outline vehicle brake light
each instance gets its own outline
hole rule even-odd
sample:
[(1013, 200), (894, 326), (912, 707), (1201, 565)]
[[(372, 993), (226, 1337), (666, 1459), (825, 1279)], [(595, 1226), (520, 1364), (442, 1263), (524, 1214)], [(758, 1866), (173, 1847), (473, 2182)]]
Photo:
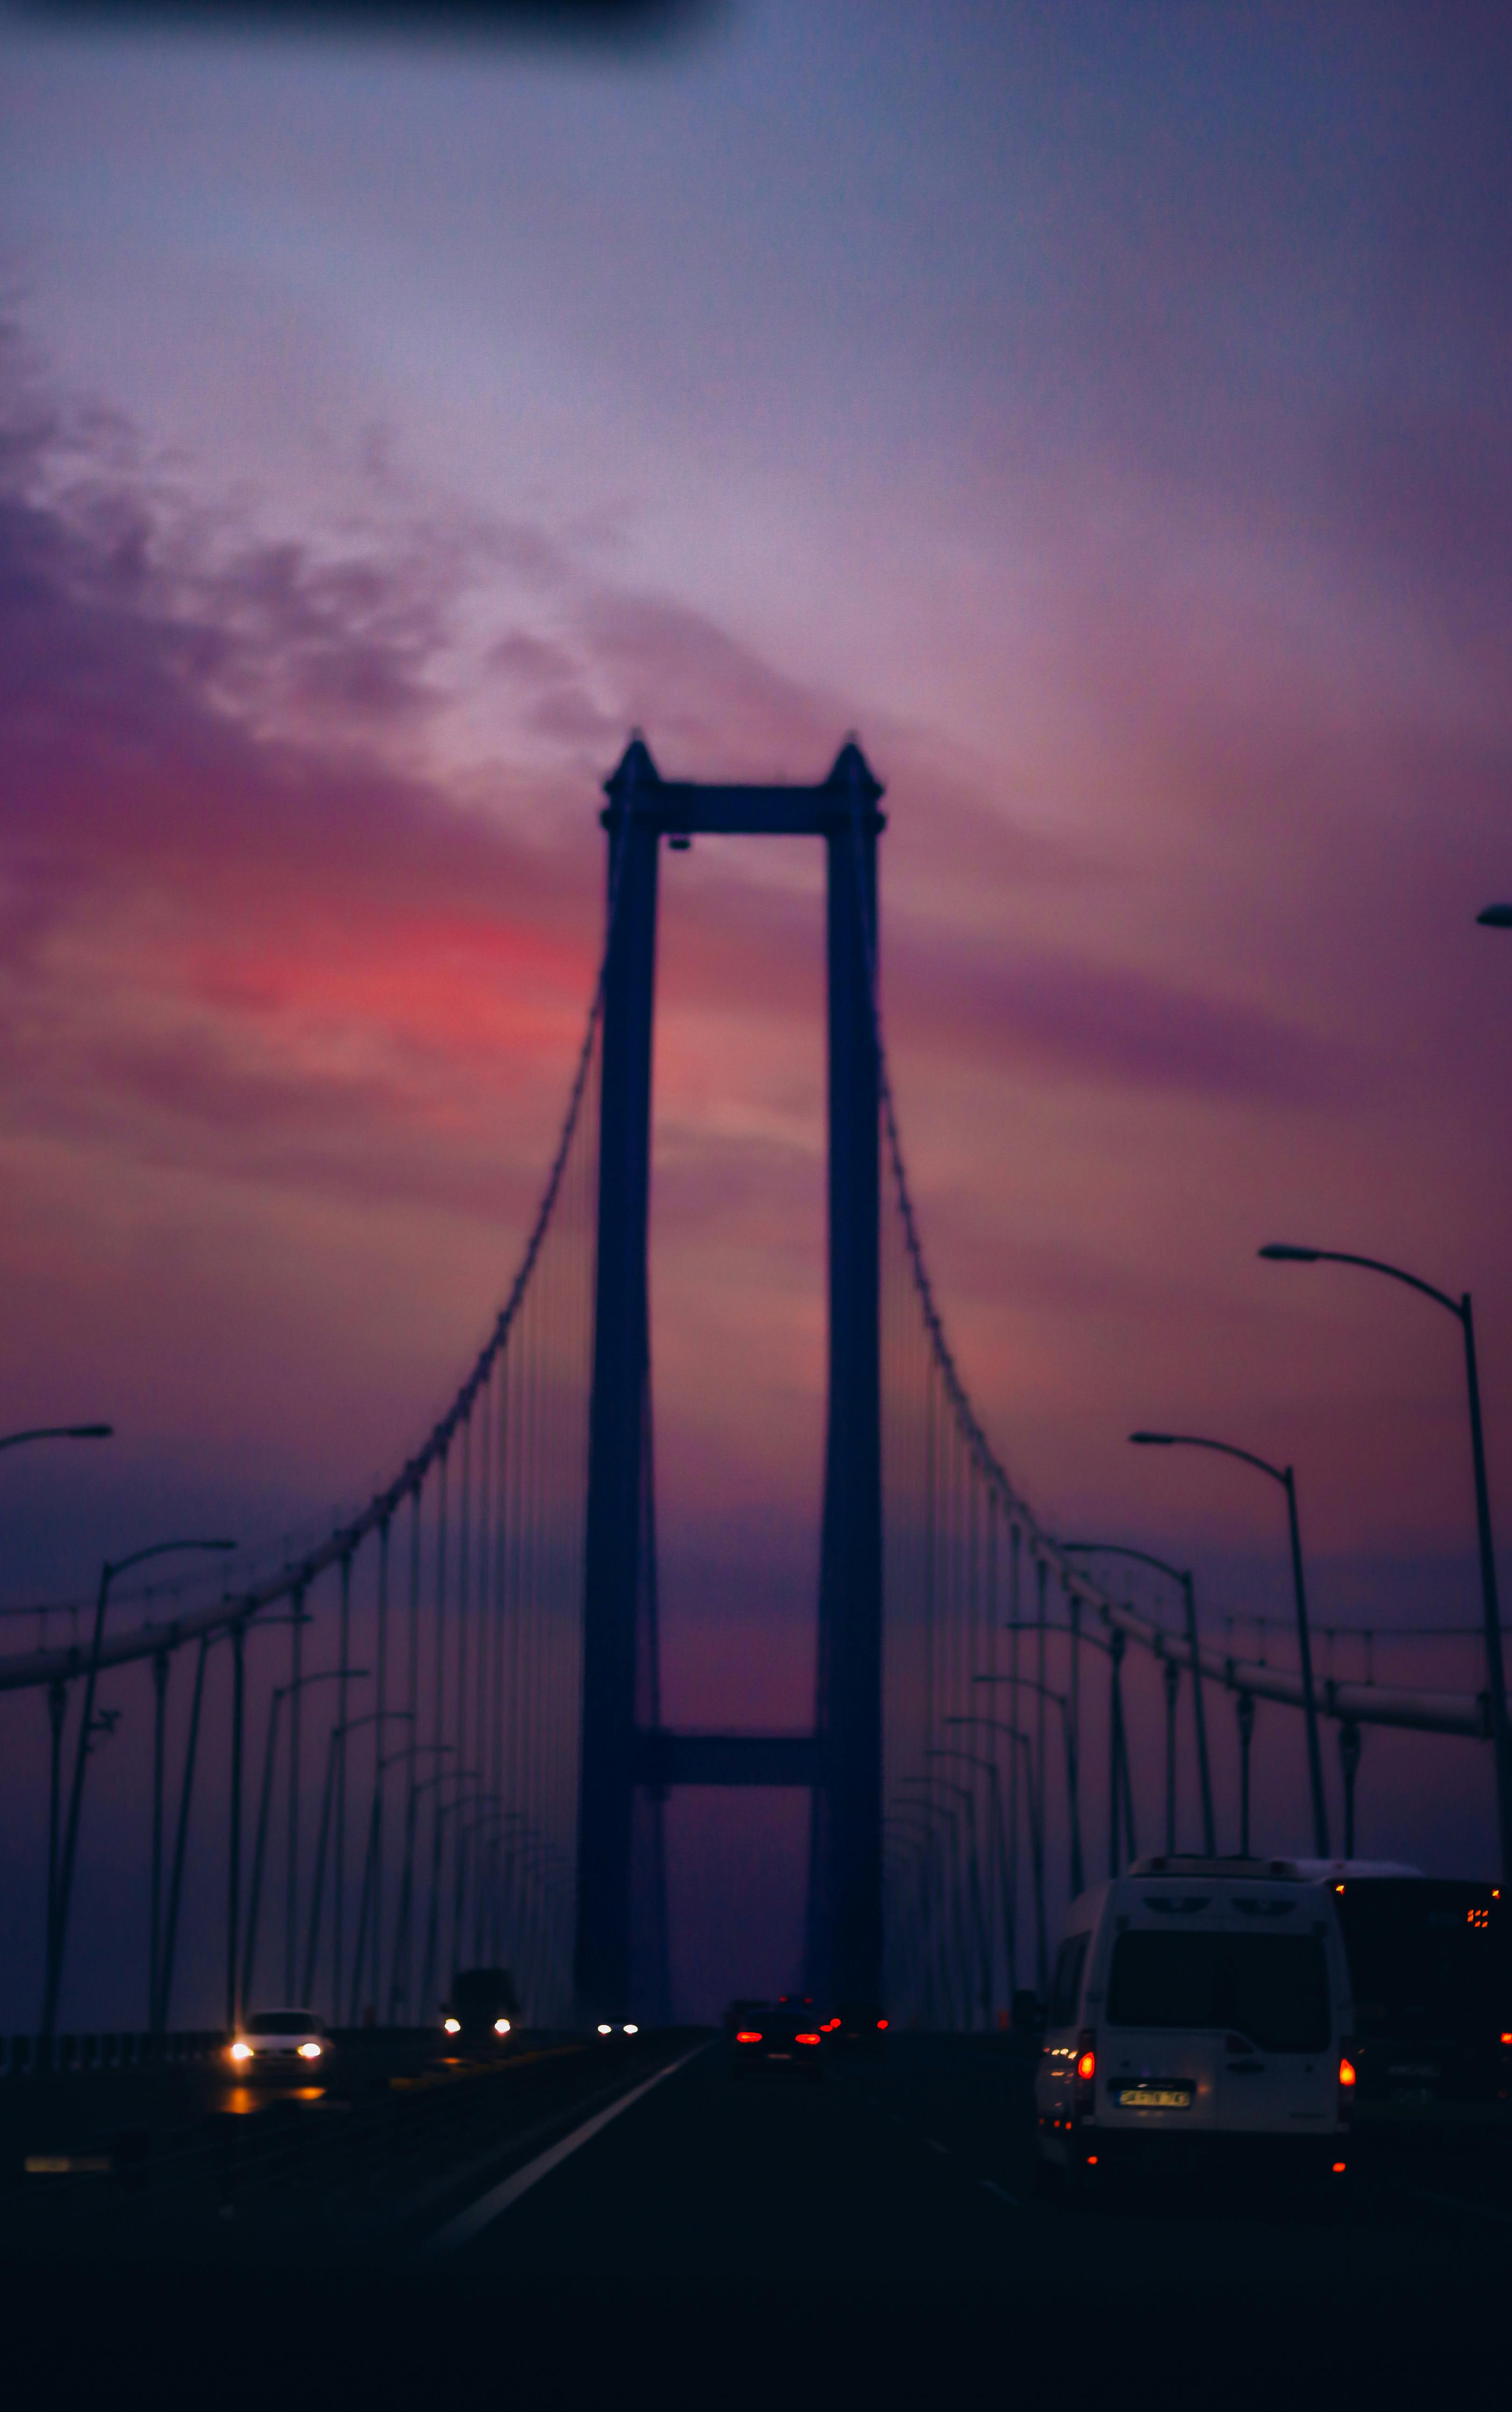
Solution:
[(876, 2023), (879, 2031), (884, 2031), (888, 2029), (888, 2019), (884, 2018), (878, 2020)]
[(1346, 2057), (1341, 2057), (1338, 2081), (1341, 2086), (1346, 2088), (1353, 2087), (1358, 2081), (1357, 2071), (1351, 2061)]
[(1346, 2164), (1343, 2161), (1337, 2161), (1331, 2165), (1331, 2173), (1338, 2174), (1346, 2172)]
[(762, 2034), (758, 2031), (738, 2031), (735, 2039), (738, 2044), (748, 2044), (758, 2043), (763, 2040)]
[(1091, 2082), (1095, 2076), (1095, 2052), (1091, 2049), (1080, 2053), (1076, 2064), (1076, 2071), (1078, 2079), (1084, 2082)]
[(1512, 2031), (1501, 2033), (1500, 2041), (1503, 2046), (1512, 2047)]
[(816, 2046), (821, 2042), (821, 2034), (811, 2032), (796, 2034), (795, 2040), (799, 2045)]

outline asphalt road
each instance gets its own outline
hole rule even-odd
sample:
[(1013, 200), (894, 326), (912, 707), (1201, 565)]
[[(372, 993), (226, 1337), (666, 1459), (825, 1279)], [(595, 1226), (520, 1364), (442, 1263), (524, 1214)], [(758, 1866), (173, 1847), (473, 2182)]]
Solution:
[[(221, 2263), (169, 2248), (125, 2273), (92, 2268), (85, 2289), (93, 2324), (80, 2322), (78, 2268), (10, 2269), (5, 2335), (21, 2393), (68, 2402), (60, 2367), (92, 2405), (120, 2392), (121, 2373), (146, 2356), (163, 2402), (489, 2406), (745, 2405), (996, 2405), (1169, 2404), (1294, 2405), (1505, 2401), (1512, 2250), (1512, 2137), (1505, 2125), (1360, 2132), (1346, 2179), (1305, 2197), (1209, 2192), (1073, 2208), (1033, 2193), (1025, 2061), (985, 2044), (898, 2037), (881, 2060), (836, 2064), (821, 2087), (731, 2081), (721, 2047), (689, 2037), (645, 2039), (621, 2065), (591, 2053), (541, 2065), (565, 2089), (485, 2146), (459, 2130), (456, 2166), (365, 2265), (343, 2255), (354, 2196), (311, 2201), (278, 2260), (239, 2219), (219, 2224)], [(524, 2070), (478, 2096), (500, 2103), (538, 2081)]]
[(1505, 2132), (1489, 2150), (1441, 2139), (1429, 2150), (1367, 2132), (1354, 2140), (1344, 2178), (1256, 2196), (1250, 2186), (1116, 2196), (1087, 2208), (1039, 2199), (1033, 2177), (1025, 2065), (967, 2046), (900, 2037), (883, 2061), (839, 2064), (819, 2088), (764, 2079), (733, 2082), (721, 2047), (707, 2047), (570, 2155), (452, 2254), (458, 2272), (522, 2287), (589, 2285), (643, 2293), (697, 2286), (800, 2292), (816, 2285), (909, 2292), (1057, 2289), (1074, 2269), (1087, 2272), (1100, 2296), (1140, 2300), (1180, 2287), (1213, 2300), (1235, 2288), (1327, 2307), (1344, 2290), (1444, 2295), (1481, 2284), (1502, 2295), (1512, 2265), (1512, 2212)]

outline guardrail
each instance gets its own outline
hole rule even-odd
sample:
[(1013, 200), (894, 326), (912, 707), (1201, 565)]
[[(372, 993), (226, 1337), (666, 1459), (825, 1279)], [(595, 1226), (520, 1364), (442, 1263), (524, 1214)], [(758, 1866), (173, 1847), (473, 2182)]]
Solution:
[[(114, 2071), (145, 2070), (203, 2064), (220, 2057), (232, 2037), (225, 2028), (153, 2033), (142, 2031), (95, 2031), (59, 2034), (51, 2039), (37, 2034), (0, 2035), (0, 2080)], [(438, 2037), (436, 2028), (414, 2027), (331, 2029), (332, 2039), (345, 2053), (359, 2053), (398, 2044), (420, 2042)]]

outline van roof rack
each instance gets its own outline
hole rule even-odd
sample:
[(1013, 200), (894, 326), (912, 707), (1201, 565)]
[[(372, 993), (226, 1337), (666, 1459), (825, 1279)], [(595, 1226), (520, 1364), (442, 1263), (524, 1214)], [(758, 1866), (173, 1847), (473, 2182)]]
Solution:
[(1223, 1857), (1191, 1853), (1174, 1853), (1143, 1857), (1134, 1860), (1126, 1873), (1133, 1877), (1162, 1875), (1249, 1877), (1265, 1880), (1302, 1881), (1296, 1860), (1285, 1859), (1266, 1859), (1238, 1854)]

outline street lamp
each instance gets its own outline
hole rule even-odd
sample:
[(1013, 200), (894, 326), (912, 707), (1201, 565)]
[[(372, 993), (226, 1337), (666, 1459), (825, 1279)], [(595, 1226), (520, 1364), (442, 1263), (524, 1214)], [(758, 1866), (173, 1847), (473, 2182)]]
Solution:
[[(941, 1776), (905, 1777), (904, 1783), (931, 1786), (951, 1792), (965, 1802), (966, 1861), (967, 1883), (976, 1927), (976, 1955), (979, 1967), (985, 1964), (989, 1951), (977, 1846), (975, 1795), (969, 1787)], [(962, 1755), (925, 1749), (924, 1758)], [(971, 1988), (968, 1981), (963, 1987), (968, 2018)], [(987, 2019), (990, 2024), (990, 2003)]]
[[(969, 1785), (959, 1787), (967, 1803), (972, 1865), (972, 1884), (979, 1944), (982, 2014), (985, 2030), (991, 2028), (993, 1947), (991, 1925), (984, 1909), (977, 1859), (976, 1801)], [(954, 1748), (936, 1747), (924, 1750), (926, 1759), (950, 1758), (986, 1771), (990, 1778), (995, 1813), (995, 1825), (999, 1846), (1002, 1840), (1002, 1818), (996, 1765), (976, 1754)]]
[[(967, 1958), (960, 1895), (959, 1868), (959, 1815), (937, 1800), (908, 1797), (898, 1802), (889, 1823), (911, 1825), (926, 1846), (920, 1869), (920, 1948), (924, 1962), (923, 1985), (925, 2017), (932, 2019), (937, 1996), (941, 1994), (950, 2022), (964, 2025), (970, 1996), (969, 1983), (962, 1979)], [(929, 1778), (904, 1777), (900, 1786), (929, 1785)], [(943, 1843), (938, 1826), (941, 1819), (949, 1829), (948, 1846)], [(937, 1949), (932, 1952), (931, 1944), (937, 1934)]]
[[(1503, 1879), (1512, 1881), (1512, 1733), (1509, 1729), (1500, 1617), (1471, 1296), (1467, 1291), (1458, 1299), (1417, 1276), (1387, 1262), (1354, 1253), (1271, 1243), (1257, 1251), (1261, 1258), (1271, 1262), (1346, 1264), (1376, 1272), (1430, 1298), (1460, 1320), (1463, 1340), (1474, 1471), (1490, 1714), (1496, 1776)], [(1478, 918), (1485, 922), (1497, 916), (1494, 926), (1512, 926), (1512, 907), (1491, 906)]]
[[(272, 1803), (272, 1787), (283, 1704), (320, 1682), (365, 1680), (370, 1670), (346, 1667), (308, 1671), (272, 1690), (257, 1818), (248, 1889), (248, 1901), (239, 2006), (243, 2011), (250, 2001)], [(286, 1993), (294, 1994), (294, 1949), (291, 1928), (286, 1919)]]
[[(94, 1707), (110, 1592), (115, 1577), (142, 1562), (169, 1552), (227, 1552), (237, 1545), (229, 1539), (177, 1538), (144, 1547), (117, 1561), (104, 1561), (101, 1568), (66, 1829), (54, 1899), (51, 1900), (42, 2034), (50, 2042), (54, 2032), (71, 1888), (81, 1817), (83, 1785), (91, 1734), (95, 1728)], [(110, 1428), (57, 1428), (81, 1436), (104, 1436)], [(37, 1434), (12, 1435), (12, 1441), (41, 1435)]]
[(1258, 1469), (1282, 1487), (1286, 1495), (1299, 1661), (1303, 1693), (1315, 1853), (1321, 1860), (1329, 1857), (1327, 1812), (1317, 1720), (1294, 1472), (1293, 1466), (1278, 1467), (1255, 1454), (1236, 1446), (1198, 1436), (1140, 1431), (1128, 1436), (1135, 1446), (1194, 1446), (1235, 1458)]
[(1137, 1560), (1167, 1576), (1181, 1586), (1184, 1596), (1186, 1635), (1193, 1675), (1195, 1728), (1197, 1755), (1205, 1853), (1211, 1858), (1216, 1847), (1201, 1670), (1199, 1660), (1194, 1580), (1190, 1570), (1181, 1569), (1144, 1550), (1131, 1546), (1082, 1541), (1061, 1542), (1062, 1550), (1087, 1554), (1112, 1554)]

